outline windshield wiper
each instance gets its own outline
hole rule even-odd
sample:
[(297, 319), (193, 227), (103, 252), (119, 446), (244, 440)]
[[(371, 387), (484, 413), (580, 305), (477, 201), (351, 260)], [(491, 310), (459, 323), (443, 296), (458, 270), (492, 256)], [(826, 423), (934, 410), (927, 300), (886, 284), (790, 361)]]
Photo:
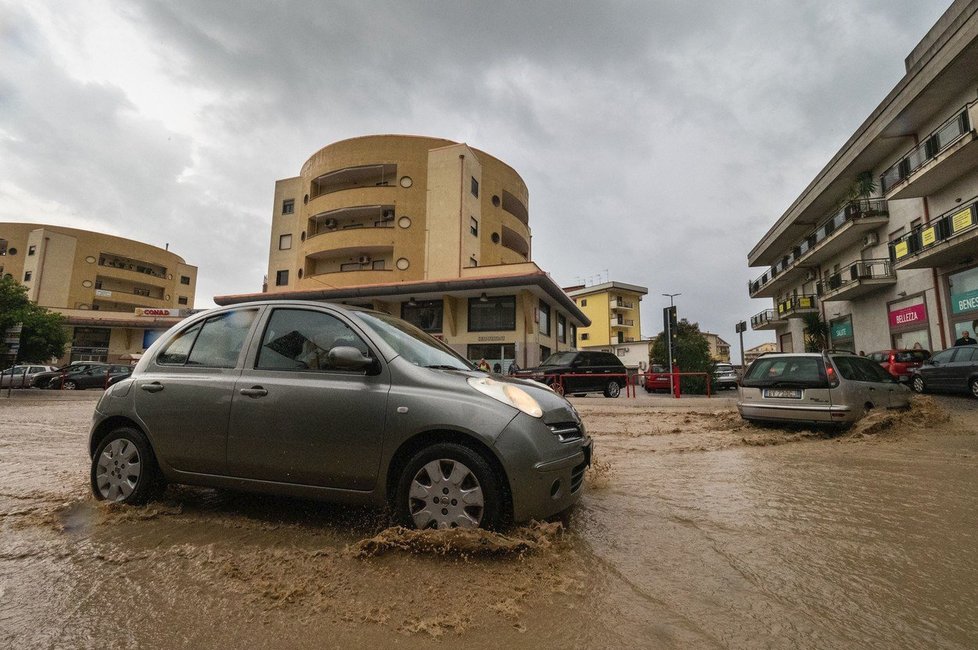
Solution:
[(431, 365), (426, 365), (423, 367), (432, 369), (455, 370), (471, 370), (471, 368), (467, 368), (442, 364), (433, 364)]

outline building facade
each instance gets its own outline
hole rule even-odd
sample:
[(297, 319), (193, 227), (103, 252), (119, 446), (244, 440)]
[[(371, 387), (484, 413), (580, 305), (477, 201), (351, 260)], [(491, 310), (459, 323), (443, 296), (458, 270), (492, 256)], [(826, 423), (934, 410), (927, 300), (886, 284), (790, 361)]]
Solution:
[(590, 286), (577, 286), (564, 288), (565, 290), (591, 322), (590, 326), (581, 328), (578, 332), (577, 345), (582, 348), (603, 348), (609, 352), (614, 344), (636, 343), (642, 339), (641, 330), (640, 304), (643, 296), (649, 292), (646, 287), (618, 282), (607, 282)]
[(27, 287), (29, 298), (38, 305), (64, 314), (71, 331), (71, 348), (60, 361), (88, 360), (114, 361), (140, 354), (158, 336), (194, 307), (197, 276), (197, 268), (170, 251), (140, 242), (95, 232), (50, 225), (0, 222), (0, 274), (15, 278)]
[(772, 298), (773, 306), (751, 317), (752, 329), (775, 331), (780, 350), (804, 351), (805, 314), (821, 314), (827, 324), (832, 348), (869, 352), (881, 349), (920, 346), (930, 350), (946, 348), (965, 331), (973, 333), (978, 324), (978, 111), (978, 0), (956, 0), (906, 59), (906, 75), (748, 254), (749, 265), (766, 267), (747, 287), (752, 298)]
[(443, 341), (461, 355), (474, 362), (485, 360), (495, 373), (507, 373), (514, 362), (521, 368), (536, 366), (553, 353), (573, 349), (577, 329), (589, 322), (573, 302), (547, 274), (530, 261), (526, 263), (464, 268), (459, 277), (446, 280), (425, 280), (325, 289), (300, 290), (214, 297), (217, 304), (226, 305), (265, 299), (289, 299), (333, 302), (370, 308), (400, 317)]
[(713, 361), (720, 362), (730, 363), (730, 344), (723, 340), (719, 335), (708, 332), (702, 332), (709, 345), (709, 351), (710, 357)]
[(744, 351), (744, 363), (748, 366), (761, 355), (778, 351), (778, 344), (773, 342), (766, 342), (756, 346), (755, 346)]
[(486, 153), (449, 140), (417, 136), (377, 135), (343, 140), (319, 150), (303, 164), (299, 176), (276, 181), (270, 245), (267, 284), (269, 293), (439, 279), (459, 278), (465, 268), (528, 262), (531, 258), (527, 187), (518, 174), (508, 165)]

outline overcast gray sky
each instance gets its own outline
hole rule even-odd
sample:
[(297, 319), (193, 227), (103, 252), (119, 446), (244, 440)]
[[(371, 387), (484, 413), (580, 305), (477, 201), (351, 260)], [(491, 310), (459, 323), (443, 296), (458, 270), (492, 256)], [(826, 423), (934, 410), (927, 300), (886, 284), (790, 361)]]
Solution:
[[(734, 323), (770, 306), (770, 300), (750, 301), (745, 284), (762, 271), (746, 267), (746, 253), (903, 75), (903, 59), (949, 5), (949, 0), (871, 0), (519, 2), (297, 1), (260, 2), (101, 1), (29, 2), (0, 0), (0, 221), (31, 221), (92, 229), (169, 247), (199, 268), (197, 306), (211, 306), (213, 295), (258, 291), (266, 266), (274, 181), (297, 175), (304, 159), (329, 142), (370, 133), (422, 134), (467, 142), (510, 163), (528, 183), (534, 260), (564, 286), (597, 276), (650, 287), (643, 308), (643, 333), (654, 334), (661, 328), (662, 293), (677, 293), (680, 315), (735, 343)], [(774, 338), (770, 332), (747, 333), (746, 347)]]

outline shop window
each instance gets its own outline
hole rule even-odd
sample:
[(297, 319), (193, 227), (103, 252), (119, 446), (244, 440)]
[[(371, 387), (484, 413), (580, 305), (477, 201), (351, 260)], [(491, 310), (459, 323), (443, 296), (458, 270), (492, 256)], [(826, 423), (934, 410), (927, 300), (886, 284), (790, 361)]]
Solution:
[(542, 335), (550, 337), (551, 332), (550, 318), (551, 314), (550, 306), (546, 303), (540, 300), (538, 312), (539, 317), (539, 330)]
[(430, 301), (418, 301), (414, 304), (406, 303), (402, 303), (401, 308), (401, 318), (426, 332), (431, 332), (440, 333), (442, 329), (444, 304), (442, 300), (432, 300)]
[(482, 298), (470, 298), (468, 305), (468, 331), (472, 332), (493, 331), (514, 331), (516, 327), (516, 301), (515, 296), (495, 296)]

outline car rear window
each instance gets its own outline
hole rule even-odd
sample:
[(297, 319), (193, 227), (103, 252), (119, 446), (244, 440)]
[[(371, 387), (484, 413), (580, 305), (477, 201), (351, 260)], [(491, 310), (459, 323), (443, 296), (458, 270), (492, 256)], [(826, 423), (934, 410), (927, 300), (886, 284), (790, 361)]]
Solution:
[(927, 359), (929, 355), (925, 350), (905, 350), (903, 351), (899, 351), (895, 353), (895, 361), (903, 363), (916, 362), (921, 362)]
[(815, 387), (825, 385), (827, 381), (823, 361), (818, 357), (783, 356), (785, 357), (763, 357), (754, 362), (749, 369), (742, 383), (743, 387), (760, 386), (786, 385), (806, 387)]

